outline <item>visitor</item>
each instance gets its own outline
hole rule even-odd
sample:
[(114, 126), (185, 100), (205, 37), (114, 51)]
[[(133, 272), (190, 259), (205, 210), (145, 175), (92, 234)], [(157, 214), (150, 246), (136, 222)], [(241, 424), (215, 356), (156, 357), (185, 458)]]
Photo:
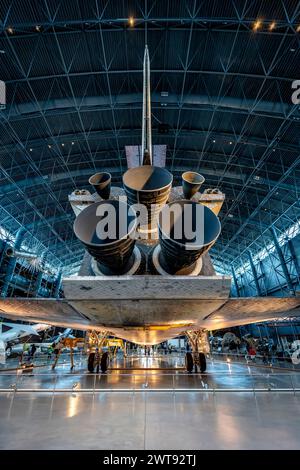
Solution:
[(37, 348), (36, 347), (34, 343), (33, 343), (30, 348), (29, 350), (28, 357), (28, 362), (32, 361)]

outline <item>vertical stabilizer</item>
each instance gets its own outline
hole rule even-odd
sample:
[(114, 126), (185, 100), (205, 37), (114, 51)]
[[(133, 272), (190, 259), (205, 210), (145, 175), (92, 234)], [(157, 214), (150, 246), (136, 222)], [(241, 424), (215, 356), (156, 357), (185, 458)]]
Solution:
[(151, 117), (151, 103), (150, 80), (150, 63), (149, 56), (148, 47), (146, 44), (145, 49), (143, 67), (143, 97), (142, 136), (142, 165), (152, 165), (152, 140)]

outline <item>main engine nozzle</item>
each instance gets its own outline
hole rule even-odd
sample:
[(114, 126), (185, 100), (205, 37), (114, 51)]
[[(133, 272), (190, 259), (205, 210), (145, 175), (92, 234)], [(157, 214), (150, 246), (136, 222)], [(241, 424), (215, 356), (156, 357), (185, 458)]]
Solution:
[(119, 275), (128, 272), (134, 262), (133, 252), (135, 243), (134, 234), (136, 227), (136, 215), (132, 208), (123, 202), (115, 200), (110, 200), (106, 201), (101, 201), (90, 205), (81, 212), (74, 221), (74, 232), (76, 236), (83, 244), (91, 255), (97, 262), (100, 268), (101, 272), (107, 275)]
[(191, 171), (187, 171), (182, 174), (182, 185), (184, 197), (187, 199), (191, 199), (199, 190), (201, 186), (205, 181), (205, 178), (200, 174), (196, 172)]
[(199, 274), (195, 268), (197, 261), (202, 255), (210, 249), (217, 239), (221, 230), (220, 222), (217, 216), (207, 207), (199, 203), (188, 200), (179, 200), (166, 205), (159, 214), (159, 224), (158, 222), (160, 244), (159, 263), (162, 268), (166, 273), (183, 275), (194, 274)]
[(107, 172), (103, 172), (101, 173), (97, 173), (93, 175), (89, 178), (89, 182), (94, 188), (100, 197), (105, 200), (108, 200), (110, 196), (111, 186), (111, 174)]
[(168, 200), (173, 179), (172, 174), (164, 168), (146, 165), (127, 170), (123, 176), (123, 183), (129, 205), (138, 204), (142, 204), (146, 206), (148, 214), (148, 225), (150, 225), (153, 218), (157, 216), (162, 207)]

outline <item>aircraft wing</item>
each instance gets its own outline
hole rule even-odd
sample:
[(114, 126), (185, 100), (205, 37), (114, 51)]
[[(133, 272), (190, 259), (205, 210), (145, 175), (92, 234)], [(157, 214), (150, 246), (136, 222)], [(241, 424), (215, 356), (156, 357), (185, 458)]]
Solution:
[(37, 330), (31, 325), (19, 324), (14, 324), (3, 322), (2, 325), (12, 328), (12, 332), (13, 330), (15, 333), (19, 332), (19, 334), (23, 333), (27, 333), (28, 335), (32, 335), (37, 336), (38, 334)]
[(249, 298), (230, 298), (218, 309), (209, 315), (204, 319), (203, 326), (209, 330), (213, 330), (266, 321), (278, 318), (300, 316), (300, 297), (253, 297)]
[(29, 322), (46, 322), (55, 326), (69, 327), (82, 330), (99, 329), (107, 329), (111, 331), (120, 329), (142, 328), (169, 329), (172, 338), (171, 330), (176, 327), (177, 333), (187, 329), (205, 328), (209, 330), (213, 330), (270, 320), (282, 317), (300, 316), (300, 297), (254, 297), (252, 298), (209, 299), (184, 299), (180, 302), (176, 299), (139, 299), (135, 300), (127, 299), (109, 300), (97, 299), (85, 300), (8, 298), (0, 300), (0, 316), (15, 320), (23, 319)]
[(90, 321), (69, 305), (68, 302), (63, 299), (49, 299), (8, 298), (4, 299), (0, 299), (0, 316), (13, 320), (18, 320), (22, 319), (29, 322), (38, 323), (42, 322), (56, 326), (66, 327), (69, 326), (76, 329), (85, 330), (93, 328)]

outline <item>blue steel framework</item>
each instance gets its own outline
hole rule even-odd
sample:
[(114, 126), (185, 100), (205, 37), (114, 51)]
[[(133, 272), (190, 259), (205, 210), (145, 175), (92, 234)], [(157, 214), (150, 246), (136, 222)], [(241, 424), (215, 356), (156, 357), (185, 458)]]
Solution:
[[(265, 295), (276, 292), (276, 287), (268, 288), (262, 262), (256, 256), (265, 246), (277, 280), (277, 290), (295, 292), (297, 285), (294, 273), (295, 263), (299, 284), (299, 254), (292, 252), (290, 242), (274, 252), (274, 234), (279, 237), (299, 220), (300, 151), (299, 146), (300, 110), (291, 100), (291, 83), (300, 77), (300, 2), (292, 0), (263, 1), (235, 0), (203, 2), (199, 0), (175, 1), (106, 1), (94, 0), (83, 2), (36, 0), (0, 0), (0, 43), (1, 79), (6, 82), (8, 106), (0, 114), (1, 165), (0, 216), (3, 237), (14, 237), (20, 227), (27, 227), (24, 243), (30, 250), (47, 251), (47, 264), (55, 270), (62, 268), (65, 274), (77, 271), (84, 252), (72, 232), (72, 216), (66, 196), (77, 187), (87, 187), (87, 177), (96, 170), (107, 169), (113, 174), (113, 184), (121, 184), (121, 173), (126, 168), (125, 145), (137, 144), (141, 141), (142, 61), (145, 42), (149, 45), (152, 75), (153, 143), (168, 145), (167, 164), (178, 182), (183, 170), (194, 169), (204, 174), (208, 186), (217, 187), (226, 193), (227, 198), (221, 214), (222, 234), (211, 252), (218, 272), (234, 272), (238, 295)], [(254, 31), (253, 26), (258, 18), (263, 23)], [(134, 26), (129, 25), (128, 16), (134, 16)]]

